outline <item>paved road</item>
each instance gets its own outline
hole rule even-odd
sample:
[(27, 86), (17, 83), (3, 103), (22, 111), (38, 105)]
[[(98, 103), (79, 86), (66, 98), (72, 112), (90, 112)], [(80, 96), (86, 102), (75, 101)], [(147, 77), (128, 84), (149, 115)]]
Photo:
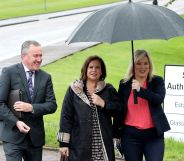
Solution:
[(168, 3), (167, 9), (168, 8), (170, 9), (173, 10), (179, 14), (184, 14), (184, 0), (176, 0), (171, 4)]
[[(3, 20), (0, 21), (0, 34), (3, 39), (0, 39), (0, 54), (1, 60), (4, 60), (20, 54), (20, 47), (21, 45), (25, 40), (32, 39), (36, 40), (42, 44), (42, 46), (47, 46), (59, 42), (66, 40), (67, 38), (80, 22), (91, 13), (91, 12), (104, 7), (108, 6), (110, 5), (101, 5), (103, 6), (98, 6), (92, 7), (73, 10), (61, 12), (31, 16), (15, 18), (11, 19)], [(114, 3), (115, 6), (118, 3)], [(125, 2), (121, 2), (119, 3), (123, 3)]]
[[(60, 157), (58, 150), (56, 150), (44, 149), (43, 152), (43, 157), (42, 161), (59, 161), (59, 155)], [(2, 145), (0, 143), (0, 161), (7, 161), (5, 159), (5, 155), (4, 154)]]
[[(20, 47), (23, 41), (30, 39), (34, 39), (40, 42), (44, 46), (43, 61), (42, 66), (70, 54), (76, 51), (85, 49), (85, 48), (95, 44), (91, 44), (81, 43), (66, 45), (64, 41), (78, 24), (78, 23), (93, 11), (102, 8), (109, 6), (110, 5), (102, 5), (104, 6), (99, 6), (80, 9), (70, 11), (60, 12), (48, 14), (34, 16), (24, 17), (14, 19), (4, 20), (0, 21), (0, 32), (1, 37), (4, 37), (0, 41), (0, 73), (2, 68), (11, 64), (19, 62), (20, 60), (19, 56), (20, 52)], [(184, 0), (175, 0), (173, 5), (168, 5), (168, 8), (180, 13), (184, 13)], [(164, 6), (171, 0), (158, 0), (159, 5)], [(144, 1), (144, 3), (149, 3), (153, 1), (148, 0), (133, 0), (133, 2)], [(21, 23), (27, 21), (37, 21), (30, 23)], [(16, 24), (16, 22), (21, 24), (19, 25), (9, 25), (12, 24)], [(61, 17), (57, 19), (52, 19), (55, 17)], [(8, 27), (1, 27), (3, 25)], [(84, 14), (78, 14), (82, 12)], [(123, 3), (122, 1), (118, 3)], [(117, 5), (116, 3), (112, 5)], [(62, 27), (62, 29), (59, 28)]]
[[(67, 38), (78, 24), (86, 17), (92, 12), (98, 9), (99, 9), (122, 3), (125, 3), (125, 0), (121, 2), (98, 6), (79, 9), (61, 12), (52, 13), (40, 15), (30, 16), (10, 19), (4, 20), (0, 20), (0, 33), (1, 37), (0, 42), (0, 55), (1, 61), (4, 60), (8, 59), (20, 54), (20, 47), (21, 45), (25, 40), (32, 39), (39, 41), (44, 47), (49, 45), (50, 46), (55, 43), (61, 42), (67, 39)], [(153, 1), (151, 0), (132, 0), (132, 2), (139, 2), (150, 3)], [(169, 0), (158, 0), (159, 4), (163, 6), (167, 4)], [(178, 5), (177, 8), (179, 7), (182, 8)]]
[[(68, 45), (63, 41), (57, 43), (55, 43), (51, 45), (43, 47), (43, 57), (42, 66), (43, 66), (50, 63), (55, 61), (63, 57), (67, 56), (76, 52), (87, 48), (96, 44), (97, 43), (76, 43)], [(4, 60), (0, 60), (0, 74), (2, 69), (2, 68), (19, 62), (21, 61), (19, 54), (18, 56), (12, 56), (11, 58)]]
[(0, 27), (0, 34), (2, 39), (0, 39), (0, 54), (1, 60), (12, 58), (12, 57), (20, 54), (20, 48), (22, 43), (26, 40), (36, 40), (41, 43), (44, 47), (49, 45), (50, 46), (58, 42), (61, 42), (67, 39), (67, 38), (78, 24), (90, 13), (82, 13), (84, 14), (70, 15), (72, 16), (58, 18), (42, 20), (29, 23), (24, 23), (16, 25), (12, 25), (4, 27)]
[[(59, 161), (60, 154), (59, 153), (57, 149), (53, 150), (52, 148), (52, 150), (50, 149), (44, 148), (43, 152), (43, 156), (42, 161)], [(0, 161), (6, 161), (5, 158), (5, 156), (3, 150), (2, 144), (0, 144)], [(122, 160), (117, 158), (116, 161), (124, 161)]]

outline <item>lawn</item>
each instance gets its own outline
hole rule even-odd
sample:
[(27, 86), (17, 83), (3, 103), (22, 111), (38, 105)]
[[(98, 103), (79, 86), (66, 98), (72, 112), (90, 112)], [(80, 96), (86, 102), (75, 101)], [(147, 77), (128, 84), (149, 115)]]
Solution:
[(16, 17), (31, 15), (40, 14), (44, 13), (61, 11), (66, 10), (74, 9), (83, 7), (87, 7), (97, 5), (103, 4), (117, 2), (122, 0), (0, 0), (0, 19), (5, 19), (9, 18)]
[[(58, 107), (56, 114), (45, 116), (46, 138), (46, 142), (47, 146), (58, 146), (56, 139), (56, 134), (58, 130), (59, 122), (59, 117), (61, 109), (61, 105), (63, 100), (64, 95), (71, 81), (79, 78), (80, 73), (80, 69), (85, 59), (90, 55), (96, 54), (103, 58), (106, 64), (107, 68), (107, 77), (106, 81), (112, 83), (118, 89), (119, 80), (123, 78), (126, 72), (129, 63), (131, 59), (131, 46), (130, 42), (123, 42), (110, 45), (111, 44), (102, 44), (92, 48), (90, 48), (59, 60), (46, 66), (42, 67), (45, 71), (49, 72), (52, 76), (55, 90)], [(163, 40), (134, 41), (135, 49), (146, 49), (150, 53), (154, 63), (155, 69), (155, 74), (163, 76), (164, 74), (164, 64), (174, 64), (183, 65), (184, 61), (184, 37), (178, 37), (167, 41)], [(184, 149), (184, 143), (180, 143), (176, 142), (171, 139), (166, 139), (166, 152), (165, 161), (184, 161), (183, 147)]]

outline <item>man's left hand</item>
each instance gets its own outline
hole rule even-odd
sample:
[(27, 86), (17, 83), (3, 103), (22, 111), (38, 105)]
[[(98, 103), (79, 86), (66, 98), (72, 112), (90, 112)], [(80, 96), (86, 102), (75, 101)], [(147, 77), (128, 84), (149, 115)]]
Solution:
[(26, 103), (21, 101), (17, 101), (16, 103), (15, 101), (14, 108), (16, 111), (28, 112), (32, 112), (33, 110), (33, 108), (31, 104), (30, 103)]

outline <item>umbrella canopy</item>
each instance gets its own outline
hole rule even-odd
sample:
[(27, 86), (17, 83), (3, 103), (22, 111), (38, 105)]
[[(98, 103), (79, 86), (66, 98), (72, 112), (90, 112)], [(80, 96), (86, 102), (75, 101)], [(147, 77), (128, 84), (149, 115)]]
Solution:
[[(90, 15), (79, 24), (79, 25), (70, 36), (67, 41), (68, 43), (81, 42), (103, 42), (112, 43), (131, 40), (132, 50), (133, 74), (135, 77), (134, 58), (134, 51), (133, 40), (154, 39), (167, 39), (178, 36), (184, 36), (184, 19), (177, 14), (173, 11), (161, 6), (145, 4), (141, 3), (133, 3), (129, 0), (129, 2), (115, 6), (106, 8), (98, 11)], [(137, 103), (136, 95), (134, 91), (134, 103)]]
[(79, 42), (104, 42), (113, 43), (123, 41), (131, 40), (154, 39), (167, 39), (178, 36), (184, 36), (184, 21), (182, 17), (181, 17), (173, 11), (161, 6), (152, 5), (140, 3), (135, 3), (130, 2), (122, 4), (115, 6), (106, 8), (98, 11), (84, 19), (74, 31), (68, 39), (67, 41), (68, 43)]

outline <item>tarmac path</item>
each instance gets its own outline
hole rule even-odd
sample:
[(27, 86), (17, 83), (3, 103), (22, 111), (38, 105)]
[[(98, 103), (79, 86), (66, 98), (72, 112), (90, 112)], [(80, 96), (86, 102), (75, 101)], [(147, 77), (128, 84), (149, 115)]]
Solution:
[[(59, 157), (60, 157), (58, 150), (45, 149), (44, 148), (43, 153), (42, 161), (59, 161)], [(0, 144), (0, 161), (6, 161), (5, 156), (3, 150), (2, 144)]]
[[(60, 155), (57, 149), (52, 149), (44, 148), (42, 157), (42, 161), (59, 161)], [(5, 156), (3, 150), (2, 144), (0, 144), (0, 161), (6, 161)], [(118, 161), (122, 161), (124, 160), (118, 159), (115, 160)]]

